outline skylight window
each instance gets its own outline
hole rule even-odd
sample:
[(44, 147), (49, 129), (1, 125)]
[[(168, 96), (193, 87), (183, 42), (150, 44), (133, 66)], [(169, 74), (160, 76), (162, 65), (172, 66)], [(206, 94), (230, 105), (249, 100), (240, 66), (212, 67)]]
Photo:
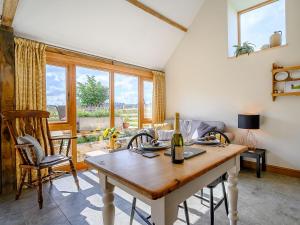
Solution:
[(270, 47), (270, 37), (276, 32), (282, 35), (282, 41), (281, 45), (286, 44), (286, 32), (285, 9), (285, 0), (271, 0), (238, 12), (238, 40), (239, 44), (246, 42), (254, 43), (256, 51), (261, 49)]

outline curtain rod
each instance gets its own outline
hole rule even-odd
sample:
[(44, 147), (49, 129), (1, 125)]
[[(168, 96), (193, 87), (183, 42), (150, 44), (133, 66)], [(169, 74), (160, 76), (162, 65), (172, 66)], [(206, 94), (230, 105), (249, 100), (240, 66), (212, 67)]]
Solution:
[[(133, 64), (127, 63), (120, 61), (107, 58), (91, 54), (87, 53), (80, 52), (75, 50), (68, 49), (45, 43), (47, 46), (46, 50), (47, 49), (53, 52), (57, 52), (62, 51), (68, 53), (72, 53), (76, 54), (93, 58), (107, 62), (109, 62), (113, 65), (122, 65), (130, 67), (147, 71), (150, 71), (163, 72), (163, 71), (147, 68), (142, 66), (138, 66)], [(18, 36), (16, 36), (14, 37), (21, 38), (22, 38), (26, 40), (34, 41), (42, 43), (44, 42), (42, 42), (35, 40)]]

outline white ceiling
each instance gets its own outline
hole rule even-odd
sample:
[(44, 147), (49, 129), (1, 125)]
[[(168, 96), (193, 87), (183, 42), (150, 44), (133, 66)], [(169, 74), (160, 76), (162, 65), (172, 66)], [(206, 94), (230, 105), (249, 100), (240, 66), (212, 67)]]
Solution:
[[(13, 24), (14, 29), (17, 35), (24, 37), (33, 39), (57, 46), (66, 48), (130, 63), (155, 69), (163, 69), (168, 60), (185, 33), (141, 10), (124, 0), (20, 0)], [(168, 17), (187, 27), (192, 23), (204, 0), (142, 0), (142, 2)]]

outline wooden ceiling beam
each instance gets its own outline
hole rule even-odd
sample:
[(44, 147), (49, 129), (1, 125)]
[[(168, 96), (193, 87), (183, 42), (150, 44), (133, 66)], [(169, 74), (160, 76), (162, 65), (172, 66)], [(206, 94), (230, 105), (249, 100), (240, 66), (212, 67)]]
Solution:
[(19, 0), (4, 0), (3, 5), (2, 15), (1, 24), (2, 25), (10, 27), (12, 26), (13, 20), (15, 15)]
[(188, 30), (187, 28), (172, 20), (161, 14), (149, 7), (142, 3), (137, 0), (126, 0), (130, 3), (144, 11), (161, 20), (176, 28), (181, 30), (182, 31), (187, 32)]

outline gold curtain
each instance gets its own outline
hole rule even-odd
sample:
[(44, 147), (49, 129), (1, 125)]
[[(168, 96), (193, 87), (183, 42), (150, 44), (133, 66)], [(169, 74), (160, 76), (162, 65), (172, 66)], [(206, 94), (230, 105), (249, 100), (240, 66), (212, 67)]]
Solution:
[[(16, 109), (19, 110), (46, 110), (46, 80), (45, 76), (46, 62), (46, 55), (45, 51), (46, 45), (44, 44), (33, 41), (20, 38), (15, 38), (15, 69)], [(19, 183), (20, 171), (19, 166), (17, 166), (17, 183)], [(17, 154), (16, 161), (16, 165), (19, 165), (20, 159)], [(33, 172), (33, 177), (37, 176)], [(17, 125), (18, 127), (18, 120)]]
[(46, 56), (45, 51), (46, 45), (44, 44), (20, 38), (15, 38), (15, 61), (16, 93), (16, 110), (46, 110), (46, 89), (45, 74)]
[(152, 102), (153, 106), (152, 111), (153, 123), (157, 124), (158, 123), (163, 123), (165, 119), (166, 103), (165, 77), (164, 73), (155, 71), (153, 71), (153, 91)]

